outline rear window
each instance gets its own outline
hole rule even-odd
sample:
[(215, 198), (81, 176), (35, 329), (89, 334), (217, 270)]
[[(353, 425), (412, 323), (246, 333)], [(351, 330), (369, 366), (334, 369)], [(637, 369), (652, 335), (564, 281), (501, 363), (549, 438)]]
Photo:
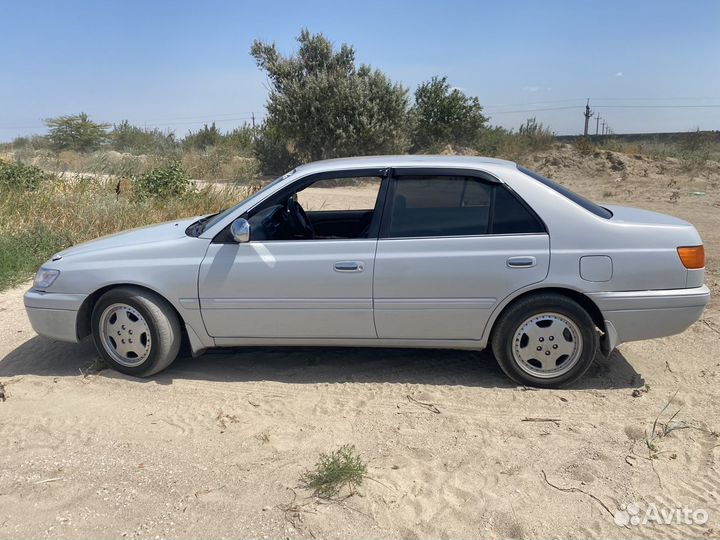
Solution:
[(611, 218), (613, 215), (611, 211), (577, 194), (565, 187), (557, 183), (519, 165), (518, 169), (525, 174), (547, 186), (564, 196), (585, 209), (602, 218), (607, 219)]

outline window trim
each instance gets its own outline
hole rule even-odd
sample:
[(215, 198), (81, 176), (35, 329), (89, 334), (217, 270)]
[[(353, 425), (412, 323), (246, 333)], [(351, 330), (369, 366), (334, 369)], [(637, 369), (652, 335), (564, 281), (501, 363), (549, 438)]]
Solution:
[[(404, 240), (442, 238), (470, 238), (491, 237), (548, 235), (548, 230), (546, 224), (534, 210), (508, 185), (490, 174), (473, 169), (435, 168), (404, 168), (390, 170), (383, 208), (378, 237), (379, 240)], [(388, 236), (390, 222), (387, 216), (391, 215), (393, 202), (398, 179), (404, 176), (434, 176), (469, 177), (476, 178), (491, 186), (488, 232), (484, 234), (466, 235), (397, 236)], [(543, 230), (542, 232), (504, 233), (496, 234), (492, 232), (493, 227), (496, 189), (507, 189), (510, 195), (528, 211), (531, 216), (537, 220)]]

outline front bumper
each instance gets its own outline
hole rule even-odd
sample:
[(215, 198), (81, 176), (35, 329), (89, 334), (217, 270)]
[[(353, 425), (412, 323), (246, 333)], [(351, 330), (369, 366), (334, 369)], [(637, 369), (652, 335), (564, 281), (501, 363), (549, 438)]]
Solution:
[(710, 290), (705, 286), (700, 287), (668, 290), (610, 292), (592, 293), (588, 295), (596, 304), (604, 316), (609, 349), (610, 351), (619, 343), (663, 337), (681, 333), (700, 318), (710, 298)]
[(77, 322), (78, 312), (87, 295), (81, 294), (72, 294), (45, 292), (30, 289), (24, 296), (24, 303), (28, 317), (35, 332), (40, 335), (62, 341), (75, 342), (79, 341), (77, 333)]

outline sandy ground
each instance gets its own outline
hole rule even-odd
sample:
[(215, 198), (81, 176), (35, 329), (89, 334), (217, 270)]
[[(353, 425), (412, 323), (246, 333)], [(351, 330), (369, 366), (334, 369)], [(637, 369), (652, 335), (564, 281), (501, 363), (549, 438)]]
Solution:
[[(317, 349), (252, 349), (215, 352), (198, 359), (182, 359), (152, 380), (136, 380), (111, 371), (82, 375), (96, 357), (91, 344), (69, 345), (35, 336), (22, 309), (22, 287), (0, 293), (0, 378), (6, 400), (0, 399), (0, 538), (156, 538), (160, 537), (353, 538), (554, 538), (587, 537), (643, 538), (720, 537), (720, 313), (714, 300), (704, 319), (679, 336), (622, 346), (608, 359), (599, 359), (582, 382), (572, 389), (541, 391), (515, 387), (502, 375), (491, 354), (448, 351)], [(538, 157), (537, 166), (596, 198), (668, 212), (694, 221), (704, 238), (709, 255), (707, 280), (717, 296), (720, 240), (717, 175), (645, 177), (629, 162), (624, 175), (598, 165), (589, 172), (572, 163), (554, 166), (551, 155)], [(299, 485), (298, 478), (319, 456), (343, 444), (353, 444), (368, 462), (368, 478), (357, 494), (341, 501), (319, 501)], [(667, 511), (680, 507), (708, 512), (707, 524), (616, 525), (612, 513), (633, 502)], [(645, 439), (658, 415), (672, 396), (676, 397), (659, 420), (665, 421), (679, 409), (676, 419), (687, 426), (655, 441), (657, 453), (651, 460)], [(581, 173), (593, 178), (592, 182), (577, 180)]]

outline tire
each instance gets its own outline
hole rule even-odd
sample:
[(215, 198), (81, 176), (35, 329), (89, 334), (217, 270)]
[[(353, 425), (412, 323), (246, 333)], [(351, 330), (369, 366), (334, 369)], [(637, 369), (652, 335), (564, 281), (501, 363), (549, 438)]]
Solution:
[(120, 372), (137, 377), (147, 377), (159, 372), (168, 367), (178, 355), (182, 338), (182, 332), (179, 319), (172, 307), (162, 298), (156, 294), (138, 287), (119, 287), (104, 294), (95, 304), (91, 317), (91, 324), (93, 339), (98, 352), (108, 365)]
[(599, 348), (599, 336), (592, 318), (580, 305), (567, 297), (555, 294), (537, 294), (511, 304), (495, 323), (491, 340), (492, 350), (502, 370), (514, 381), (522, 385), (546, 388), (555, 388), (571, 384), (581, 378), (591, 365)]

